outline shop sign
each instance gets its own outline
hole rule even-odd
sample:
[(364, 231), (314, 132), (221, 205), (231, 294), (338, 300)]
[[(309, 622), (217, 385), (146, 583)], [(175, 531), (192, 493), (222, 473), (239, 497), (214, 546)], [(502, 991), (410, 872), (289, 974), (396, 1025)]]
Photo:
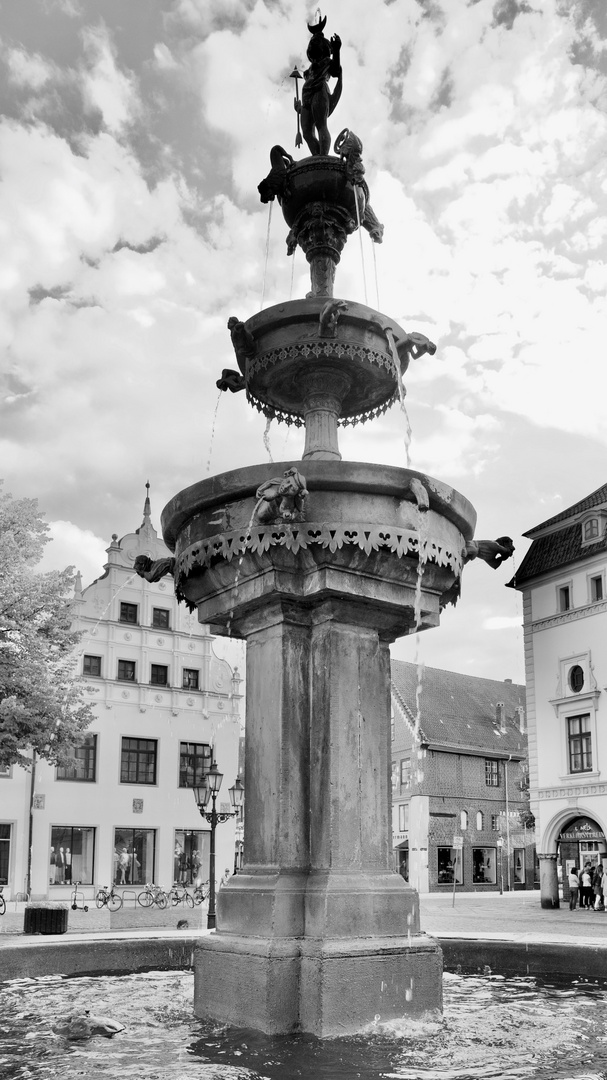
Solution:
[(560, 833), (559, 841), (575, 841), (573, 842), (605, 840), (605, 833), (594, 823), (587, 820), (580, 822), (575, 822), (572, 828), (566, 830)]

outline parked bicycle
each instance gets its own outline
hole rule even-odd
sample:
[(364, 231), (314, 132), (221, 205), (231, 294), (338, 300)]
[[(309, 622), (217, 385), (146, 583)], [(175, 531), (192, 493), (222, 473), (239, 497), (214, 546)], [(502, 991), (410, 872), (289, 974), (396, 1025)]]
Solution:
[(147, 883), (144, 890), (137, 897), (138, 902), (143, 908), (148, 908), (155, 904), (161, 909), (165, 909), (168, 905), (168, 897), (166, 892), (161, 887), (151, 883)]
[(169, 891), (168, 898), (172, 906), (176, 906), (182, 904), (182, 903), (191, 908), (194, 908), (194, 900), (192, 894), (190, 894), (184, 886), (174, 885)]
[(123, 898), (116, 890), (113, 884), (111, 889), (106, 886), (101, 887), (98, 891), (95, 897), (96, 905), (99, 909), (106, 905), (110, 911), (118, 911), (123, 905)]
[(209, 882), (207, 882), (197, 885), (194, 890), (192, 897), (194, 904), (200, 905), (208, 898), (209, 890)]
[(79, 881), (74, 882), (74, 886), (71, 897), (71, 906), (72, 910), (83, 910), (84, 912), (88, 912), (88, 905), (85, 904), (84, 899), (85, 901), (84, 893), (77, 888), (82, 883)]
[(6, 901), (3, 895), (3, 890), (4, 886), (0, 886), (0, 915), (4, 914), (6, 910)]

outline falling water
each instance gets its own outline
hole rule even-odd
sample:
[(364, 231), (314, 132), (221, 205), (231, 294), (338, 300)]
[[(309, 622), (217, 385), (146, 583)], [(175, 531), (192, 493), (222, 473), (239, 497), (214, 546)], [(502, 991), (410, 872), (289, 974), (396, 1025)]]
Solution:
[(297, 249), (295, 249), (291, 258), (291, 272), (290, 285), (289, 300), (292, 300), (294, 283), (295, 261)]
[(75, 655), (77, 660), (82, 655), (91, 637), (95, 635), (100, 624), (104, 619), (112, 604), (121, 591), (134, 581), (137, 576), (134, 572), (114, 591), (108, 603), (99, 616), (97, 620), (84, 639), (81, 647)]
[(271, 462), (273, 462), (273, 458), (271, 450), (269, 434), (271, 425), (271, 417), (267, 418), (265, 429), (263, 436), (263, 440), (264, 446), (268, 454), (269, 460)]
[(358, 230), (360, 244), (361, 258), (365, 304), (368, 304), (367, 289), (365, 266), (360, 214), (358, 199), (358, 193), (355, 189), (355, 201)]
[(410, 449), (412, 436), (412, 431), (405, 403), (406, 390), (404, 385), (400, 361), (392, 328), (388, 326), (384, 329), (389, 346), (394, 367), (398, 390), (401, 410), (405, 419), (405, 445), (406, 463), (407, 469), (411, 467)]
[(268, 221), (266, 237), (264, 267), (260, 308), (261, 311), (264, 305), (266, 285), (267, 272), (269, 253), (270, 235), (272, 215), (273, 199), (269, 203)]
[[(256, 501), (246, 529), (242, 535), (243, 545), (239, 558), (233, 584), (233, 595), (235, 603), (242, 566), (247, 549), (247, 542), (250, 536), (253, 525), (256, 512), (259, 504)], [(231, 638), (231, 629), (234, 613), (234, 604), (229, 613), (226, 625), (227, 636)]]
[(220, 389), (214, 411), (210, 438), (208, 460), (207, 459), (206, 471), (207, 475), (210, 472), (211, 460), (214, 437), (219, 405), (222, 396), (222, 392)]
[(380, 310), (380, 303), (379, 286), (378, 277), (377, 260), (375, 248), (376, 246), (374, 242), (371, 246), (372, 246), (373, 259), (374, 271), (375, 289), (376, 295), (376, 302), (377, 310)]
[[(428, 523), (427, 516), (429, 509), (429, 502), (426, 490), (418, 479), (414, 477), (411, 481), (411, 489), (416, 499), (417, 507), (416, 511), (418, 540), (418, 558), (414, 606), (414, 622), (416, 634), (416, 645), (414, 661), (416, 665), (417, 677), (415, 696), (415, 705), (414, 736), (416, 745), (419, 745), (419, 733), (421, 718), (421, 698), (423, 687), (424, 663), (420, 658), (420, 631), (422, 616), (421, 608), (422, 604), (422, 586), (424, 570), (428, 557)], [(423, 772), (418, 764), (417, 777), (418, 784), (423, 780)]]

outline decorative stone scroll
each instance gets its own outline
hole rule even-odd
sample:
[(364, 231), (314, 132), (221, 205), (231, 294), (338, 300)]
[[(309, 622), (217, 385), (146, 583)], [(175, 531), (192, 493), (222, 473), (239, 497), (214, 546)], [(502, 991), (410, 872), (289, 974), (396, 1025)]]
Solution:
[[(223, 532), (196, 543), (185, 549), (176, 561), (175, 578), (178, 586), (194, 567), (206, 568), (217, 558), (230, 562), (235, 557), (243, 556), (247, 551), (262, 555), (272, 546), (284, 546), (294, 554), (315, 544), (332, 552), (348, 545), (356, 545), (368, 555), (381, 549), (388, 550), (400, 558), (419, 553), (419, 536), (417, 531), (373, 524), (349, 523), (308, 522), (289, 525), (255, 525), (250, 528)], [(427, 536), (421, 543), (425, 561), (450, 568), (458, 576), (462, 569), (462, 552), (450, 550)]]

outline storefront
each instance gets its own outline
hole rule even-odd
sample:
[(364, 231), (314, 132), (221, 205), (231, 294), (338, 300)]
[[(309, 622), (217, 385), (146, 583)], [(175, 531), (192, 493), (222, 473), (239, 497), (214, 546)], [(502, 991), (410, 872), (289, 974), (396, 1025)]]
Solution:
[(574, 865), (578, 870), (588, 863), (594, 868), (600, 861), (607, 865), (607, 845), (605, 835), (601, 827), (594, 819), (586, 817), (577, 817), (566, 823), (557, 839), (559, 856), (557, 868), (559, 880), (563, 883), (563, 898), (567, 901), (569, 897), (568, 884), (568, 873)]

